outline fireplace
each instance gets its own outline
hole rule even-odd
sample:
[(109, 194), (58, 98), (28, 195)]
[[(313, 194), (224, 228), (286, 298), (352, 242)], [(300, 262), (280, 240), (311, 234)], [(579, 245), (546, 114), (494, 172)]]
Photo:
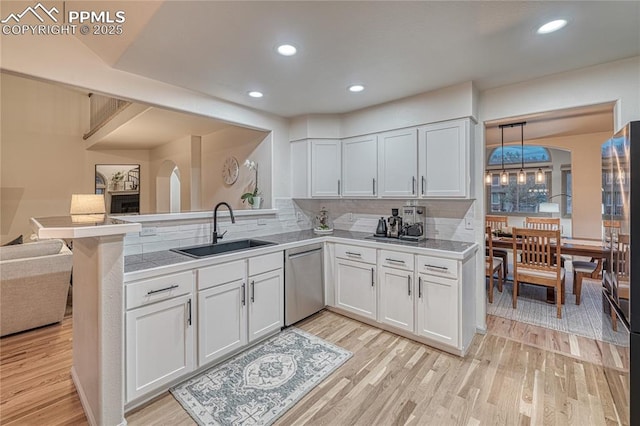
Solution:
[(124, 194), (122, 195), (112, 195), (111, 199), (111, 203), (110, 214), (122, 214), (139, 213), (139, 194)]

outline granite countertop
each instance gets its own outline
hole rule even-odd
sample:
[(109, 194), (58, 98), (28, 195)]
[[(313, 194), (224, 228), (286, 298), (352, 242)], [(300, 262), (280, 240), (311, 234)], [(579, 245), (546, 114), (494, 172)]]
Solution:
[[(418, 248), (445, 251), (460, 254), (473, 247), (475, 243), (448, 240), (428, 239), (418, 242), (405, 241), (391, 238), (376, 238), (369, 233), (335, 230), (332, 234), (318, 235), (311, 230), (300, 231), (256, 237), (256, 240), (268, 241), (280, 245), (290, 245), (297, 242), (330, 239), (334, 238), (344, 240), (351, 240), (355, 243), (376, 243), (377, 248), (387, 245), (399, 248)], [(125, 273), (140, 271), (153, 268), (172, 265), (194, 260), (194, 258), (168, 250), (155, 252), (125, 256), (124, 261)], [(348, 243), (350, 241), (340, 241)]]

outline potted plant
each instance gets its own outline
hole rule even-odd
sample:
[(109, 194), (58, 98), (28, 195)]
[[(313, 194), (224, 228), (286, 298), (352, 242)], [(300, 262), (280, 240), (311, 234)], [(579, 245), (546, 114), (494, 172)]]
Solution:
[(242, 194), (241, 197), (243, 203), (246, 202), (254, 209), (259, 209), (262, 199), (261, 194), (258, 188), (258, 164), (255, 162), (247, 159), (244, 164), (250, 170), (255, 170), (255, 176), (254, 187), (253, 191)]
[(114, 190), (122, 190), (124, 185), (123, 182), (125, 176), (123, 172), (121, 171), (117, 171), (111, 176), (112, 188)]

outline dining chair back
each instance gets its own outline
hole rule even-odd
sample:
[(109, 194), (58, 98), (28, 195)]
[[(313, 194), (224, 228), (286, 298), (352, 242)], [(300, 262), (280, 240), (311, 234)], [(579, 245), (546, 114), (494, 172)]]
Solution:
[(560, 230), (560, 218), (552, 218), (530, 217), (525, 217), (525, 227), (527, 228), (545, 230)]
[[(485, 215), (485, 226), (490, 227), (492, 231), (506, 231), (508, 227), (508, 216), (489, 215)], [(498, 258), (502, 260), (502, 275), (503, 279), (506, 279), (508, 272), (508, 254), (507, 250), (502, 249), (498, 248), (491, 248), (492, 253), (493, 257)], [(489, 247), (487, 246), (486, 256), (488, 255)], [(487, 238), (491, 238), (492, 234), (489, 234)]]
[(487, 244), (487, 254), (485, 260), (486, 272), (486, 276), (489, 277), (489, 290), (488, 295), (489, 303), (493, 302), (494, 277), (497, 273), (498, 281), (498, 290), (502, 293), (503, 279), (502, 258), (494, 257), (494, 253), (492, 241), (492, 229), (490, 226), (486, 226), (485, 233)]
[[(560, 230), (550, 230), (526, 228), (513, 228), (514, 271), (513, 286), (513, 308), (517, 308), (517, 297), (519, 284), (523, 282), (554, 288), (556, 293), (557, 317), (562, 318), (561, 306), (563, 297), (565, 272), (560, 263), (554, 260), (560, 258)], [(519, 260), (517, 254), (518, 250), (520, 254)]]
[(621, 222), (617, 220), (603, 220), (603, 236), (605, 241), (609, 241), (613, 240), (615, 241), (621, 229)]
[[(630, 296), (630, 235), (626, 234), (619, 234), (618, 236), (616, 249), (613, 256), (613, 271), (617, 277), (616, 282), (616, 287), (615, 291), (618, 299), (629, 300)], [(614, 331), (617, 331), (617, 315), (612, 307), (611, 311), (612, 327)]]
[(507, 229), (508, 225), (508, 216), (489, 215), (485, 215), (485, 225), (491, 227), (492, 231), (502, 231)]

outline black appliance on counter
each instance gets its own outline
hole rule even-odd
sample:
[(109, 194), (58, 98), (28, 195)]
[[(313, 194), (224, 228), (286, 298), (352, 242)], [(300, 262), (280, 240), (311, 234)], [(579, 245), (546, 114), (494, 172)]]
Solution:
[[(640, 183), (640, 167), (631, 167), (631, 158), (640, 159), (640, 121), (632, 121), (602, 145), (602, 181), (604, 238), (609, 242), (610, 249), (604, 263), (603, 280), (603, 304), (613, 310), (618, 319), (618, 327), (623, 326), (630, 331), (630, 416), (631, 424), (640, 424), (640, 252), (631, 250), (631, 241), (640, 242), (640, 225), (637, 220), (640, 216), (640, 189), (636, 188)], [(634, 208), (639, 213), (632, 218), (631, 212)], [(624, 254), (620, 250), (628, 250)]]

